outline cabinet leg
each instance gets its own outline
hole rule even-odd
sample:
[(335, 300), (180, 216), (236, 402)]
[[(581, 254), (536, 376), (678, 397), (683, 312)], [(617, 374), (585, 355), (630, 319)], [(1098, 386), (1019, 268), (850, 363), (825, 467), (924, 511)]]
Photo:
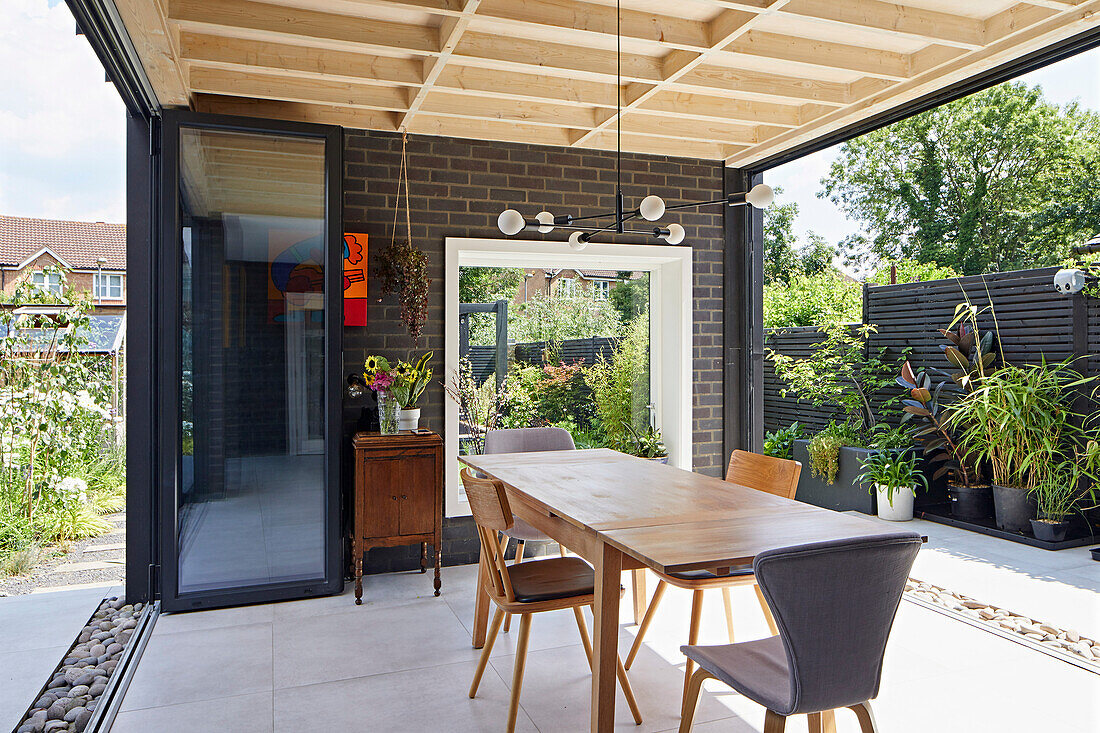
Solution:
[(357, 543), (353, 543), (353, 559), (355, 583), (355, 605), (362, 605), (362, 585), (363, 563), (363, 550)]
[(437, 598), (440, 594), (441, 582), (440, 576), (440, 572), (442, 564), (442, 558), (441, 539), (437, 536), (435, 548), (435, 557), (434, 594)]
[(422, 541), (421, 546), (420, 573), (425, 573), (426, 571), (428, 561), (427, 554), (427, 543)]

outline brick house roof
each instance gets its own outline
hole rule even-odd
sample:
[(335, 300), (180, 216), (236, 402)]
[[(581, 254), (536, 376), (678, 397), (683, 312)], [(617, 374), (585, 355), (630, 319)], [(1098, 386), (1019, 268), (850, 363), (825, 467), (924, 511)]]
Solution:
[(0, 267), (17, 267), (46, 248), (72, 268), (88, 270), (98, 268), (97, 261), (100, 257), (106, 260), (105, 270), (126, 270), (126, 227), (122, 224), (117, 224), (39, 219), (0, 215)]

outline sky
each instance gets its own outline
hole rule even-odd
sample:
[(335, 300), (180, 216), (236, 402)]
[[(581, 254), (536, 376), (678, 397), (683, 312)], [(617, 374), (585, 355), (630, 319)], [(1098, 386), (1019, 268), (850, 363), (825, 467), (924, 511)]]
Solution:
[(0, 214), (19, 216), (119, 223), (125, 222), (125, 111), (117, 91), (105, 79), (103, 68), (84, 37), (75, 35), (75, 22), (67, 6), (59, 0), (0, 0), (0, 123)]
[[(814, 231), (835, 245), (847, 235), (858, 231), (857, 223), (847, 219), (839, 209), (826, 199), (819, 199), (816, 194), (822, 189), (821, 180), (827, 173), (838, 152), (839, 146), (835, 146), (765, 172), (764, 179), (769, 185), (782, 187), (782, 193), (777, 199), (777, 203), (798, 202), (799, 216), (795, 223), (795, 232), (800, 241), (805, 241), (808, 231)], [(1100, 111), (1100, 47), (1017, 78), (1030, 86), (1041, 85), (1046, 98), (1060, 105), (1076, 100), (1085, 107)]]

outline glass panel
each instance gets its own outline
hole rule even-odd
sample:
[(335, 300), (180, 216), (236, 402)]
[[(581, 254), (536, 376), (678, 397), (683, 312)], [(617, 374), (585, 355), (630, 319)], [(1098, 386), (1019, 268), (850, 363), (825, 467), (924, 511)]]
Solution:
[(286, 136), (183, 128), (180, 134), (180, 182), (182, 278), (182, 392), (182, 487), (178, 497), (178, 593), (185, 593), (324, 577), (324, 464), (324, 142)]
[[(465, 267), (460, 268), (459, 293), (460, 305), (459, 330), (460, 380), (459, 452), (465, 454), (480, 452), (485, 425), (484, 415), (491, 415), (492, 427), (515, 428), (551, 425), (567, 428), (579, 447), (610, 447), (628, 452), (642, 452), (630, 429), (643, 436), (651, 424), (649, 328), (649, 272), (639, 271), (611, 271), (544, 267), (540, 268)], [(495, 313), (485, 311), (503, 300), (507, 306), (507, 343), (501, 343)], [(497, 372), (498, 354), (503, 349), (507, 364), (505, 375)]]

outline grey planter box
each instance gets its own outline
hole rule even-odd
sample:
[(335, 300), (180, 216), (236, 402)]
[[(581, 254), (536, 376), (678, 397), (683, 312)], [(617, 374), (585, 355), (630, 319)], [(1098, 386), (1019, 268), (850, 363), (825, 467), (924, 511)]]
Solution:
[(797, 500), (818, 506), (838, 511), (847, 511), (854, 510), (871, 515), (876, 513), (876, 498), (864, 487), (856, 483), (856, 478), (861, 471), (861, 459), (869, 453), (870, 449), (845, 447), (840, 449), (839, 468), (835, 483), (827, 484), (824, 479), (811, 475), (810, 461), (807, 449), (808, 440), (794, 440), (793, 458), (803, 464), (796, 496)]

